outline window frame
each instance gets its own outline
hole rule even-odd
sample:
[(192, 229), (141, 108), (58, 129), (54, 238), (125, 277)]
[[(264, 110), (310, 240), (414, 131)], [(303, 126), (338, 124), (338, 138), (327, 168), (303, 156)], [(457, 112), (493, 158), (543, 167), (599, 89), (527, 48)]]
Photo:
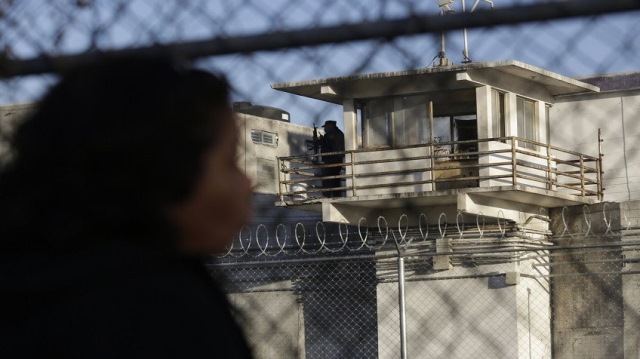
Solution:
[[(531, 141), (540, 142), (539, 135), (539, 116), (537, 106), (538, 101), (521, 96), (516, 96), (516, 122), (517, 126), (516, 131), (517, 137)], [(519, 141), (517, 146), (536, 151), (538, 146), (530, 143)], [(531, 133), (530, 137), (527, 124), (527, 112), (525, 107), (526, 103), (531, 105), (531, 125), (529, 129)]]

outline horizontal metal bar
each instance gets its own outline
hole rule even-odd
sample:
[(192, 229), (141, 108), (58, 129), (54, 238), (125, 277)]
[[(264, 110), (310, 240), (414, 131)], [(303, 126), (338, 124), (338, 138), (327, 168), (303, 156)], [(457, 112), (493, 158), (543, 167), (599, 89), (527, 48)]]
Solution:
[[(519, 174), (515, 175), (519, 178), (537, 182), (547, 184), (548, 180), (544, 179), (540, 179), (533, 177), (525, 175)], [(574, 190), (581, 193), (582, 189), (579, 187), (572, 187), (561, 183), (555, 182), (551, 183), (556, 186)], [(590, 195), (598, 195), (597, 191), (593, 191), (585, 189), (584, 190), (585, 194)]]
[(0, 77), (7, 77), (63, 71), (72, 66), (109, 57), (118, 57), (143, 56), (148, 57), (169, 56), (188, 60), (218, 55), (249, 53), (260, 51), (269, 51), (327, 44), (333, 44), (374, 39), (384, 39), (388, 40), (401, 36), (429, 33), (437, 33), (465, 28), (494, 27), (499, 25), (520, 24), (528, 22), (580, 17), (635, 10), (640, 9), (640, 0), (583, 1), (546, 2), (527, 5), (518, 5), (490, 10), (457, 13), (446, 16), (429, 13), (411, 14), (402, 18), (392, 19), (383, 19), (355, 24), (344, 24), (287, 31), (278, 31), (251, 35), (227, 37), (219, 36), (209, 39), (100, 52), (86, 52), (70, 55), (50, 56), (42, 54), (34, 58), (24, 59), (11, 59), (4, 55), (0, 55)]

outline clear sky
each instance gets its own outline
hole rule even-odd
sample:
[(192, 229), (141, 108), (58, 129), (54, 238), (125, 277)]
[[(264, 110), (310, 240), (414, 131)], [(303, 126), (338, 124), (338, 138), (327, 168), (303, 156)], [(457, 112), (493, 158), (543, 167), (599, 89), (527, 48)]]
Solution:
[[(229, 36), (369, 21), (384, 18), (400, 18), (414, 11), (438, 13), (437, 0), (324, 0), (260, 0), (248, 1), (226, 0), (208, 1), (126, 0), (90, 0), (62, 2), (39, 0), (0, 2), (5, 14), (0, 20), (0, 49), (9, 50), (17, 57), (30, 58), (44, 52), (53, 54), (81, 52), (91, 48), (108, 49), (209, 38), (220, 35)], [(341, 120), (340, 107), (271, 90), (271, 83), (295, 81), (352, 74), (401, 70), (428, 66), (440, 48), (439, 35), (427, 34), (396, 39), (392, 42), (369, 41), (272, 52), (207, 58), (198, 62), (200, 66), (226, 73), (237, 91), (234, 99), (283, 108), (291, 113), (292, 121), (308, 125), (331, 119)], [(582, 76), (594, 74), (640, 70), (640, 14), (635, 12), (626, 14), (471, 30), (468, 35), (470, 57), (475, 62), (515, 59), (568, 76)], [(54, 80), (36, 77), (0, 82), (0, 104), (34, 100)], [(447, 55), (455, 63), (462, 61), (462, 31), (447, 33)], [(496, 8), (535, 1), (494, 0)], [(460, 13), (463, 0), (455, 0), (453, 8)], [(478, 8), (488, 9), (488, 3), (480, 2)], [(466, 0), (468, 10), (475, 0)]]

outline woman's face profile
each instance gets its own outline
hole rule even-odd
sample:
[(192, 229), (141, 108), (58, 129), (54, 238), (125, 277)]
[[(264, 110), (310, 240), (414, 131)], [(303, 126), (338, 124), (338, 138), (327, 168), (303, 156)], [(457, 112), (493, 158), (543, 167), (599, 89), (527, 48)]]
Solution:
[(252, 190), (250, 180), (238, 166), (236, 161), (237, 151), (238, 132), (233, 113), (228, 109), (215, 112), (215, 116), (220, 116), (219, 141), (202, 155), (203, 164), (201, 172), (190, 195), (183, 201), (169, 208), (168, 215), (170, 220), (178, 230), (180, 248), (189, 254), (207, 254), (223, 252), (243, 225), (248, 221), (251, 214)]

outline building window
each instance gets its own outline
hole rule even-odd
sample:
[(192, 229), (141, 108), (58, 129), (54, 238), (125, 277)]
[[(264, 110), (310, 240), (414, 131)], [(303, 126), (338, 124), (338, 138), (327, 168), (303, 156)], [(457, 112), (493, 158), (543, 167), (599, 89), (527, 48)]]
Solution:
[[(505, 114), (505, 93), (492, 89), (492, 137), (506, 137)], [(506, 142), (503, 139), (502, 142)]]
[(394, 147), (398, 147), (414, 145), (426, 142), (426, 135), (428, 119), (426, 96), (417, 95), (419, 96), (403, 96), (395, 98), (394, 103), (393, 128), (392, 138)]
[[(521, 97), (517, 97), (517, 136), (524, 139), (532, 141), (537, 141), (537, 130), (538, 126), (536, 113), (535, 109), (536, 105), (535, 101), (527, 99)], [(534, 144), (525, 142), (519, 141), (518, 145), (528, 149), (535, 150), (536, 146)]]
[(270, 146), (277, 147), (278, 143), (278, 135), (275, 133), (259, 130), (251, 129), (251, 138), (253, 143), (266, 145)]
[(427, 124), (427, 104), (425, 96), (400, 96), (391, 98), (373, 99), (366, 101), (362, 104), (363, 125), (363, 137), (364, 147), (382, 147), (386, 146), (397, 147), (409, 146), (426, 142)]
[(391, 120), (393, 113), (393, 101), (389, 98), (369, 100), (363, 107), (364, 123), (364, 139), (365, 147), (375, 147), (390, 146), (391, 144), (390, 131)]

